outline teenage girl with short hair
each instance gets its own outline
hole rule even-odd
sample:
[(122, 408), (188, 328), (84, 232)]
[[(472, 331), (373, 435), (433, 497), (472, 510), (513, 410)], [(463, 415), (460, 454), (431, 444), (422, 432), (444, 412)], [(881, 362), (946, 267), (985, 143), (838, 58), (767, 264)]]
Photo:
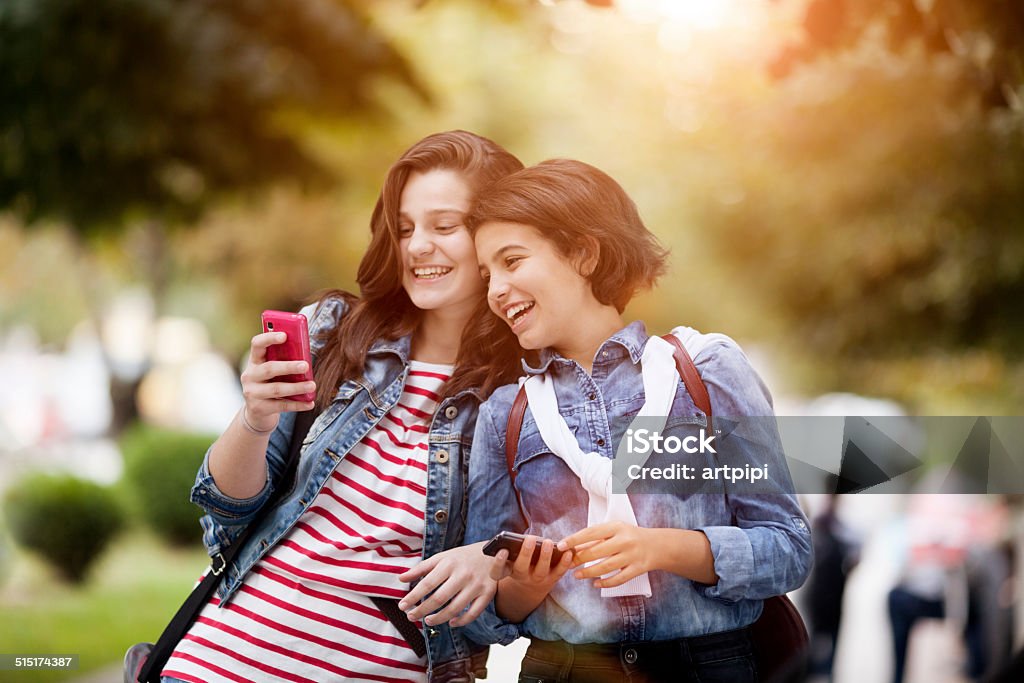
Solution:
[[(631, 487), (627, 495), (610, 493), (609, 472), (625, 430), (638, 414), (663, 420), (663, 435), (685, 436), (710, 426), (676, 372), (670, 343), (650, 335), (642, 322), (625, 323), (622, 311), (637, 291), (652, 286), (665, 267), (666, 253), (643, 224), (633, 202), (610, 176), (577, 160), (551, 160), (502, 178), (479, 197), (469, 218), (492, 312), (507, 324), (524, 348), (538, 352), (525, 384), (528, 404), (515, 450), (512, 482), (505, 456), (507, 424), (518, 385), (499, 388), (480, 409), (471, 464), (467, 542), (484, 540), (503, 530), (530, 533), (510, 576), (500, 580), (492, 609), (505, 623), (500, 628), (469, 625), (470, 636), (507, 642), (519, 634), (532, 638), (519, 681), (692, 680), (755, 681), (757, 674), (747, 627), (760, 615), (763, 599), (798, 588), (808, 575), (812, 552), (806, 517), (795, 500), (774, 426), (756, 458), (778, 479), (775, 493), (694, 493), (682, 488)], [(703, 335), (690, 328), (675, 328), (706, 384), (715, 416), (772, 417), (771, 397), (739, 346), (725, 335)], [(700, 293), (683, 279), (674, 285), (678, 301)], [(556, 543), (565, 555), (552, 567), (549, 563)], [(539, 538), (544, 538), (536, 564), (529, 562)], [(702, 466), (704, 454), (680, 461)]]

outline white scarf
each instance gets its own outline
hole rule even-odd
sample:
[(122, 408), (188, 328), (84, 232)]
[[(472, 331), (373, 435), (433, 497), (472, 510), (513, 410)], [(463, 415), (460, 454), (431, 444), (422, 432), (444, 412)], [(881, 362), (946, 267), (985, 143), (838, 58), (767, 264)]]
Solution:
[[(633, 526), (638, 526), (627, 493), (613, 493), (612, 459), (603, 457), (596, 452), (584, 453), (574, 435), (560, 414), (552, 380), (547, 374), (530, 376), (525, 382), (527, 398), (541, 437), (551, 452), (561, 458), (579, 478), (589, 497), (588, 510), (588, 526), (610, 521), (621, 521)], [(678, 379), (673, 356), (673, 345), (658, 337), (651, 337), (645, 346), (641, 360), (645, 402), (635, 418), (646, 417), (645, 426), (652, 427), (650, 419), (654, 418), (660, 432), (671, 410)], [(603, 598), (635, 595), (652, 596), (648, 574), (644, 573), (619, 586), (600, 590)], [(614, 575), (617, 571), (601, 577), (608, 578)], [(675, 328), (681, 332), (690, 328)]]

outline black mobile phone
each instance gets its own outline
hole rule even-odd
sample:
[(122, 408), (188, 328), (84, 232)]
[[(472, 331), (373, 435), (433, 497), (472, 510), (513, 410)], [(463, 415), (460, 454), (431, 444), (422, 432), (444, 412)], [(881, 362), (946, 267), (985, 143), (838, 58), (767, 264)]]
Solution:
[[(496, 555), (500, 549), (505, 549), (509, 551), (508, 561), (514, 562), (521, 550), (526, 537), (522, 534), (506, 531), (501, 531), (492, 538), (483, 548), (483, 553), (492, 556)], [(563, 553), (555, 546), (552, 554), (550, 566), (555, 567), (561, 559)], [(531, 564), (535, 563), (540, 555), (541, 545), (539, 541), (535, 547), (534, 556), (531, 560)]]

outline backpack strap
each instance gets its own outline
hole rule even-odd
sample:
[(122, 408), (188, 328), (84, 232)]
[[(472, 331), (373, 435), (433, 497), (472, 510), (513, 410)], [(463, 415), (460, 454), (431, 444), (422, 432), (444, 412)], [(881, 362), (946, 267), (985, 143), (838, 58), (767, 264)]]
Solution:
[(130, 672), (140, 682), (159, 683), (160, 673), (176, 647), (195, 621), (203, 608), (215, 593), (223, 577), (224, 571), (236, 558), (256, 529), (267, 517), (293, 483), (301, 452), (302, 443), (317, 414), (313, 411), (304, 411), (296, 414), (288, 453), (284, 469), (275, 482), (275, 489), (268, 500), (232, 544), (211, 559), (211, 571), (207, 572), (182, 605), (162, 633), (139, 670)]
[(520, 434), (528, 402), (525, 385), (519, 387), (519, 389), (514, 400), (507, 423), (506, 430), (505, 454), (507, 469), (525, 522), (525, 511), (518, 488), (515, 486), (516, 474), (514, 467), (514, 462), (518, 449)]
[[(673, 345), (673, 355), (678, 373), (695, 404), (706, 416), (708, 429), (712, 430), (712, 409), (708, 391), (692, 359), (676, 335), (670, 333), (662, 336), (663, 339)], [(525, 386), (521, 386), (516, 394), (509, 416), (506, 428), (505, 457), (508, 472), (522, 512), (525, 520), (525, 512), (519, 490), (515, 487), (516, 474), (514, 467), (515, 456), (518, 450), (519, 438), (528, 402)]]
[(687, 390), (695, 404), (706, 416), (708, 429), (712, 431), (712, 409), (708, 391), (692, 359), (682, 343), (676, 335), (670, 333), (662, 336), (663, 339), (673, 345), (674, 349), (673, 353), (676, 364), (677, 370)]

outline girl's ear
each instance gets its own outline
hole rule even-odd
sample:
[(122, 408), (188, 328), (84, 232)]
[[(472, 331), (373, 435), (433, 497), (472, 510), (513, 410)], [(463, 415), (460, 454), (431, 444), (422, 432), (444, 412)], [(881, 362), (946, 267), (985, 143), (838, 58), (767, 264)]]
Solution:
[(600, 259), (600, 244), (598, 240), (592, 236), (587, 235), (582, 237), (581, 246), (580, 251), (574, 259), (574, 266), (576, 270), (582, 277), (587, 278), (591, 277), (596, 270)]

